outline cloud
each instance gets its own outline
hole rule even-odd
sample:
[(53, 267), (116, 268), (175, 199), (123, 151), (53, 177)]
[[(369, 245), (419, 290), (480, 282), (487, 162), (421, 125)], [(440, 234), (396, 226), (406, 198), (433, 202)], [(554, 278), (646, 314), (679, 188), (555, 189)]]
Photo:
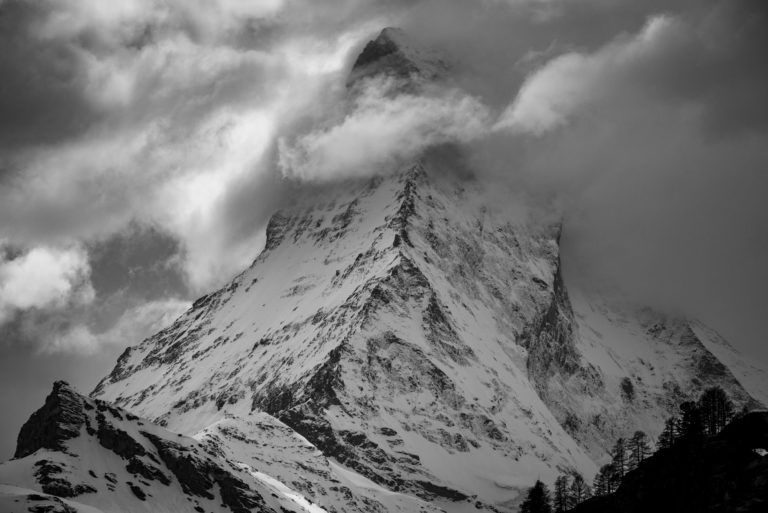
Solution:
[(72, 324), (63, 329), (53, 325), (49, 331), (36, 329), (35, 334), (43, 339), (38, 350), (45, 354), (68, 353), (93, 354), (110, 346), (121, 347), (136, 343), (168, 326), (179, 316), (192, 305), (188, 301), (172, 298), (147, 302), (125, 311), (118, 321), (110, 329), (100, 332), (94, 332), (91, 326), (80, 323)]
[(537, 135), (565, 125), (575, 112), (586, 107), (591, 103), (603, 99), (617, 89), (626, 85), (623, 79), (629, 75), (628, 70), (641, 65), (643, 60), (652, 59), (667, 35), (679, 29), (674, 20), (664, 16), (657, 16), (650, 19), (646, 25), (636, 36), (629, 38), (623, 37), (603, 47), (593, 54), (572, 52), (554, 58), (526, 79), (513, 103), (505, 110), (495, 128), (521, 133), (531, 133)]
[(564, 211), (563, 258), (567, 276), (587, 287), (618, 287), (633, 300), (702, 318), (765, 358), (761, 334), (765, 329), (762, 312), (768, 307), (763, 291), (768, 281), (763, 263), (768, 256), (768, 211), (764, 208), (768, 177), (764, 172), (768, 156), (768, 69), (757, 64), (757, 48), (765, 47), (766, 4), (738, 0), (734, 2), (705, 2), (677, 12), (654, 15), (634, 31), (623, 31), (595, 48), (565, 51), (554, 57), (550, 55), (530, 72), (494, 133), (469, 147), (471, 165), (496, 179), (508, 180), (531, 194), (554, 197)]
[(698, 8), (674, 14), (657, 14), (650, 17), (643, 28), (634, 35), (621, 34), (594, 52), (568, 52), (550, 60), (526, 78), (514, 101), (504, 113), (497, 127), (520, 133), (540, 134), (566, 125), (573, 116), (581, 114), (600, 116), (604, 112), (592, 107), (596, 104), (604, 105), (620, 97), (625, 103), (648, 97), (657, 102), (689, 107), (696, 110), (703, 129), (716, 136), (733, 136), (745, 131), (765, 131), (768, 127), (768, 106), (764, 100), (768, 81), (768, 71), (758, 63), (763, 59), (759, 51), (768, 41), (764, 28), (768, 22), (768, 7), (763, 3), (745, 0), (702, 3)]
[(483, 135), (489, 126), (490, 112), (480, 101), (457, 90), (433, 87), (419, 93), (401, 92), (402, 84), (391, 77), (368, 80), (359, 96), (355, 98), (350, 112), (337, 123), (299, 135), (293, 141), (281, 140), (279, 162), (284, 175), (309, 180), (325, 180), (377, 174), (404, 160), (411, 159), (430, 146), (451, 142), (466, 142)]
[[(32, 8), (25, 2), (7, 1), (0, 19), (9, 28), (7, 44), (0, 53), (0, 68), (6, 65), (11, 82), (0, 94), (0, 108), (19, 115), (0, 117), (0, 149), (0, 206), (0, 236), (20, 245), (101, 241), (124, 231), (136, 223), (164, 232), (179, 241), (179, 259), (193, 290), (204, 290), (221, 283), (249, 262), (260, 249), (263, 227), (279, 196), (271, 150), (278, 130), (288, 127), (326, 88), (328, 81), (342, 72), (349, 52), (370, 29), (370, 19), (323, 37), (296, 33), (294, 24), (303, 25), (308, 21), (283, 2), (169, 2), (133, 0), (109, 9), (97, 2), (44, 2)], [(326, 14), (313, 21), (336, 24), (340, 21)], [(22, 58), (23, 49), (31, 46), (40, 52)]]
[(71, 303), (88, 303), (93, 300), (94, 292), (89, 280), (90, 268), (86, 253), (80, 247), (64, 248), (36, 247), (14, 258), (0, 257), (0, 322), (8, 318), (16, 311), (30, 309), (60, 309)]
[[(688, 275), (675, 288), (690, 289), (694, 279), (681, 264), (696, 259), (703, 269), (727, 269), (733, 284), (759, 272), (753, 264), (733, 266), (722, 251), (707, 245), (706, 224), (747, 254), (764, 255), (762, 246), (749, 248), (746, 232), (726, 226), (764, 226), (755, 191), (766, 190), (757, 170), (766, 157), (760, 151), (768, 125), (768, 74), (763, 64), (767, 5), (763, 0), (533, 1), (396, 0), (350, 2), (346, 0), (241, 2), (237, 1), (128, 0), (112, 7), (95, 0), (4, 1), (0, 5), (0, 73), (5, 79), (0, 95), (0, 238), (22, 248), (77, 248), (86, 253), (139, 227), (172, 242), (159, 258), (184, 276), (188, 290), (157, 290), (140, 301), (194, 294), (218, 286), (251, 261), (262, 246), (265, 221), (290, 192), (284, 181), (331, 180), (379, 171), (437, 144), (456, 143), (482, 177), (507, 182), (525, 194), (555, 196), (567, 213), (572, 258), (620, 268), (626, 281), (643, 282), (643, 276)], [(386, 81), (372, 82), (358, 98), (345, 98), (344, 79), (356, 51), (383, 26), (398, 25), (451, 60), (453, 77), (443, 86), (395, 94)], [(90, 314), (70, 306), (52, 313), (49, 333), (72, 333), (53, 346), (71, 347), (109, 329), (95, 315), (117, 322), (116, 310), (137, 306), (123, 297), (107, 313)], [(649, 246), (668, 247), (694, 232), (699, 255), (679, 247), (668, 260), (648, 254)], [(116, 288), (109, 295), (126, 294), (139, 301), (137, 288)], [(718, 206), (720, 219), (701, 205), (701, 197)], [(31, 305), (28, 320), (46, 324)], [(655, 270), (643, 269), (643, 261), (659, 261)], [(733, 204), (717, 192), (730, 191)]]

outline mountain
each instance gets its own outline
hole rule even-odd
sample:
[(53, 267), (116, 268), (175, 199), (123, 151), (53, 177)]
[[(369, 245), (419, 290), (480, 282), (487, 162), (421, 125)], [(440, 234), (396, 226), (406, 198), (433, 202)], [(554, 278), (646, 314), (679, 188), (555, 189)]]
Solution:
[(607, 513), (619, 511), (629, 513), (653, 511), (658, 512), (764, 512), (768, 506), (768, 411), (750, 413), (733, 421), (720, 433), (712, 439), (681, 440), (672, 447), (661, 450), (641, 463), (638, 468), (628, 473), (615, 493), (587, 501), (574, 509), (574, 513)]
[(648, 311), (623, 310), (568, 291), (559, 269), (559, 222), (541, 222), (516, 205), (489, 206), (487, 186), (453, 168), (454, 157), (440, 150), (388, 176), (315, 188), (269, 222), (266, 247), (251, 267), (219, 291), (202, 298), (170, 327), (127, 351), (93, 393), (182, 433), (191, 434), (227, 415), (246, 419), (260, 411), (276, 417), (344, 468), (391, 490), (433, 501), (479, 502), (482, 507), (513, 505), (520, 489), (540, 476), (552, 479), (558, 470), (575, 469), (590, 477), (614, 439), (639, 427), (654, 435), (679, 402), (712, 385), (723, 386), (739, 406), (760, 403), (753, 395), (766, 387), (749, 390), (742, 383), (760, 382), (761, 374), (732, 362), (722, 363), (714, 354), (727, 351), (722, 340), (698, 324)]
[[(220, 470), (244, 485), (238, 489), (269, 507), (289, 496), (306, 511), (349, 512), (422, 511), (514, 511), (522, 490), (539, 478), (551, 482), (560, 471), (575, 470), (591, 478), (615, 439), (641, 428), (654, 437), (679, 403), (714, 385), (724, 388), (739, 408), (768, 403), (766, 373), (742, 358), (715, 332), (696, 322), (633, 306), (570, 286), (562, 271), (559, 242), (562, 223), (557, 215), (529, 206), (498, 184), (476, 178), (455, 147), (432, 148), (412, 162), (394, 163), (378, 177), (298, 187), (291, 205), (274, 215), (268, 224), (265, 248), (250, 267), (221, 289), (202, 297), (169, 327), (125, 351), (88, 399), (73, 395), (75, 403), (116, 410), (124, 420), (101, 413), (148, 452), (142, 461), (170, 479), (175, 465), (166, 463), (152, 437), (182, 444), (211, 483)], [(399, 31), (387, 29), (365, 48), (351, 72), (351, 90), (384, 73), (410, 87), (449, 70), (437, 56), (413, 48)], [(33, 477), (33, 459), (58, 457), (71, 474), (70, 485), (97, 486), (87, 475), (92, 460), (70, 456), (86, 452), (63, 445), (41, 445), (42, 431), (24, 427), (16, 459), (4, 465), (25, 470), (0, 472), (0, 482), (46, 492)], [(120, 483), (143, 484), (118, 465), (126, 465), (95, 437), (66, 421), (53, 438), (70, 437), (109, 464), (93, 470), (118, 474)], [(77, 496), (81, 503), (116, 511), (116, 506), (89, 499), (107, 493), (102, 489)], [(175, 504), (191, 504), (182, 485), (173, 481)], [(165, 484), (152, 482), (141, 493), (165, 497)], [(208, 502), (194, 495), (203, 510), (225, 511), (218, 499)], [(128, 510), (144, 503), (121, 484)], [(89, 411), (91, 429), (98, 429), (98, 419)]]

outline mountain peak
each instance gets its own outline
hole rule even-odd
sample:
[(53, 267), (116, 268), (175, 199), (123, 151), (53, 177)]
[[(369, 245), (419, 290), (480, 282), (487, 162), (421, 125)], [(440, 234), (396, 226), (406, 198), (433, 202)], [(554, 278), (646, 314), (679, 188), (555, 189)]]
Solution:
[(77, 436), (84, 421), (82, 410), (82, 402), (78, 394), (65, 381), (56, 381), (51, 392), (47, 397), (44, 405), (34, 413), (22, 427), (18, 437), (14, 458), (24, 457), (42, 448), (54, 450), (64, 450), (64, 442)]
[[(740, 365), (718, 365), (713, 353), (724, 354), (714, 337), (680, 327), (650, 328), (646, 322), (570, 295), (560, 272), (559, 230), (514, 202), (488, 201), (506, 191), (488, 191), (489, 183), (472, 178), (454, 154), (441, 147), (411, 164), (374, 178), (302, 186), (287, 207), (269, 223), (266, 247), (251, 266), (225, 287), (195, 302), (174, 324), (128, 351), (92, 394), (190, 436), (231, 415), (246, 419), (270, 415), (333, 462), (332, 467), (389, 492), (440, 504), (466, 502), (486, 511), (514, 510), (520, 487), (540, 477), (551, 479), (565, 468), (592, 476), (618, 433), (626, 436), (639, 427), (655, 437), (662, 422), (692, 390), (717, 385), (728, 391), (737, 406), (750, 403), (750, 396), (728, 368), (748, 377), (751, 371)], [(383, 51), (396, 37), (384, 33), (381, 55), (359, 65), (369, 69), (401, 53)], [(312, 497), (326, 502), (324, 493)]]
[(448, 66), (435, 52), (422, 48), (402, 29), (394, 27), (387, 27), (382, 30), (377, 37), (367, 43), (353, 65), (348, 82), (349, 87), (361, 79), (381, 75), (407, 80), (417, 77), (423, 80), (431, 80), (438, 79), (446, 73)]

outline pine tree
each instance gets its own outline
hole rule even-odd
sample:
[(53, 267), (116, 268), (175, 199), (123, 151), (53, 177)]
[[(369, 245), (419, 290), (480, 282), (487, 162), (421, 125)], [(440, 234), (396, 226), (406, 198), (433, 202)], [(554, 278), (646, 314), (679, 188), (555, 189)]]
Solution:
[(608, 463), (601, 467), (595, 479), (595, 495), (602, 496), (612, 493), (617, 489), (617, 483), (616, 472), (612, 463)]
[(658, 449), (664, 449), (672, 447), (677, 440), (679, 435), (678, 431), (678, 427), (680, 423), (679, 418), (673, 416), (667, 419), (663, 430), (658, 439)]
[(559, 475), (554, 484), (554, 511), (557, 513), (562, 513), (570, 509), (570, 489), (568, 475)]
[(681, 438), (692, 439), (700, 437), (704, 432), (704, 427), (702, 421), (701, 412), (696, 402), (691, 401), (687, 401), (680, 404), (681, 415), (679, 429)]
[(574, 473), (570, 489), (570, 497), (571, 501), (570, 508), (576, 507), (579, 504), (591, 496), (591, 490), (581, 474), (577, 473)]
[(614, 469), (619, 480), (623, 478), (627, 468), (626, 449), (625, 441), (623, 438), (619, 438), (615, 444), (612, 453), (613, 463)]
[(632, 469), (636, 468), (647, 456), (651, 451), (648, 436), (642, 431), (637, 430), (634, 434), (629, 443), (630, 454), (629, 463)]
[(538, 479), (533, 487), (529, 489), (527, 496), (521, 506), (521, 513), (552, 513), (550, 493), (546, 485)]
[(732, 403), (723, 389), (719, 387), (711, 387), (704, 392), (698, 402), (704, 433), (710, 436), (713, 436), (723, 429), (734, 415), (734, 408)]

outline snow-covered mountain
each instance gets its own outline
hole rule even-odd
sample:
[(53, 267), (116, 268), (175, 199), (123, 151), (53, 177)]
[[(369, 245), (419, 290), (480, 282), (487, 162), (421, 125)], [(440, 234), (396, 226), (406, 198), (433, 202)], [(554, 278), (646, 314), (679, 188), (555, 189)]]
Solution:
[[(88, 399), (67, 392), (85, 420), (68, 430), (71, 442), (53, 447), (36, 442), (42, 435), (21, 436), (17, 459), (0, 466), (0, 482), (49, 493), (35, 475), (35, 462), (47, 458), (66, 470), (70, 485), (93, 487), (97, 492), (79, 494), (76, 501), (108, 511), (143, 511), (144, 504), (126, 483), (130, 481), (172, 511), (190, 496), (161, 449), (189, 453), (214, 490), (190, 498), (207, 511), (235, 510), (226, 504), (218, 474), (236, 481), (251, 500), (263, 499), (262, 510), (349, 512), (515, 510), (520, 490), (539, 478), (550, 482), (558, 472), (572, 468), (591, 478), (613, 441), (640, 428), (655, 436), (679, 402), (714, 384), (723, 387), (739, 406), (768, 404), (767, 373), (742, 359), (721, 337), (701, 324), (645, 309), (636, 309), (568, 287), (561, 273), (559, 242), (561, 222), (510, 198), (466, 169), (456, 149), (442, 147), (383, 171), (380, 177), (302, 187), (293, 204), (270, 219), (265, 248), (252, 265), (223, 288), (201, 298), (169, 327), (126, 351)], [(367, 46), (354, 68), (351, 84), (383, 72), (413, 80), (430, 80), (447, 68), (432, 56), (405, 46), (399, 32), (389, 30)], [(99, 414), (145, 450), (140, 462), (163, 474), (171, 484), (129, 474), (123, 456), (101, 442)], [(118, 477), (120, 502), (108, 502), (106, 472)], [(69, 389), (57, 384), (53, 396)]]
[(21, 429), (14, 459), (0, 465), (0, 504), (3, 512), (20, 511), (144, 512), (151, 513), (187, 511), (208, 512), (228, 511), (240, 513), (255, 511), (282, 513), (311, 511), (311, 505), (280, 482), (247, 465), (223, 457), (207, 444), (173, 433), (104, 402), (79, 395), (64, 382), (57, 382), (42, 408), (35, 412)]

